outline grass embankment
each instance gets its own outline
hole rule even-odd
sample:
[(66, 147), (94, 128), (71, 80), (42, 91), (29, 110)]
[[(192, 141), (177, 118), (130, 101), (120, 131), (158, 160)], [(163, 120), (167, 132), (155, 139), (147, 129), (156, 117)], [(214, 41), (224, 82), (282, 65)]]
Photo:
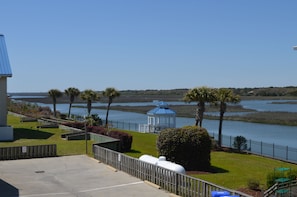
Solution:
[[(266, 189), (266, 177), (268, 173), (273, 172), (275, 167), (289, 167), (293, 169), (297, 169), (297, 165), (284, 162), (263, 157), (254, 155), (233, 153), (229, 152), (215, 151), (211, 153), (211, 162), (212, 168), (214, 172), (194, 172), (190, 173), (190, 175), (228, 188), (235, 189), (246, 188), (249, 180), (254, 180), (259, 181), (262, 189)], [(158, 156), (157, 148), (156, 147), (157, 135), (153, 134), (141, 133), (129, 131), (125, 131), (134, 136), (133, 137), (132, 151), (126, 154), (134, 157), (138, 157), (143, 154), (147, 154), (155, 156)]]
[[(85, 140), (75, 140), (69, 141), (61, 139), (61, 134), (65, 133), (67, 132), (57, 128), (36, 128), (41, 124), (37, 122), (21, 122), (19, 117), (11, 115), (8, 115), (8, 125), (12, 125), (14, 129), (14, 136), (15, 140), (12, 142), (0, 142), (0, 147), (19, 146), (41, 145), (48, 144), (57, 144), (57, 154), (60, 156), (71, 155), (86, 154), (85, 145)], [(92, 141), (88, 141), (88, 155), (92, 155)]]

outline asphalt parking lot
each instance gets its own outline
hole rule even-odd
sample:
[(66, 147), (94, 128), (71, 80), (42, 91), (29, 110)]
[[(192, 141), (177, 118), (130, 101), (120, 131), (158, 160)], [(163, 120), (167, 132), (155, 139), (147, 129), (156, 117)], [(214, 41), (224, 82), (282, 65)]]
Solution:
[(85, 155), (80, 155), (76, 156), (72, 156), (56, 157), (37, 159), (14, 160), (6, 161), (0, 161), (0, 197), (84, 197), (132, 197), (134, 196), (149, 197), (153, 196), (164, 197), (172, 196), (167, 192), (154, 187), (141, 180), (120, 171), (115, 172), (113, 169), (108, 166), (98, 162), (98, 161)]

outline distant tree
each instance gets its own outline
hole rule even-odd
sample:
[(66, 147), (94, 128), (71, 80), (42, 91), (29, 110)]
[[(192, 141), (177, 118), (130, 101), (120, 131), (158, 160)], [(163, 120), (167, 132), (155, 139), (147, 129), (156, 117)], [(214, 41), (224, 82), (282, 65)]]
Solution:
[(108, 117), (111, 103), (113, 102), (113, 99), (120, 96), (120, 92), (118, 91), (114, 88), (110, 87), (111, 88), (106, 88), (105, 91), (104, 90), (102, 94), (104, 94), (102, 95), (108, 98), (108, 104), (106, 113), (106, 117), (105, 126), (108, 127)]
[(247, 141), (245, 137), (241, 136), (236, 136), (234, 139), (233, 145), (235, 149), (236, 148), (238, 152), (242, 152), (240, 151), (245, 150), (247, 149)]
[(240, 96), (238, 95), (234, 95), (232, 90), (231, 89), (221, 88), (220, 89), (216, 89), (215, 93), (216, 101), (220, 108), (219, 128), (218, 137), (218, 143), (219, 147), (221, 147), (222, 141), (222, 126), (224, 114), (226, 111), (227, 107), (227, 103), (236, 103), (240, 102)]
[(99, 93), (96, 92), (90, 89), (86, 89), (88, 90), (85, 90), (80, 94), (81, 98), (82, 99), (88, 102), (87, 103), (88, 116), (90, 116), (91, 111), (92, 107), (92, 102), (95, 101), (99, 101), (100, 99)]
[(52, 89), (48, 91), (49, 96), (52, 97), (53, 103), (54, 118), (55, 116), (56, 118), (56, 102), (57, 98), (61, 97), (63, 94), (60, 90), (56, 89)]
[(203, 116), (205, 111), (205, 103), (215, 101), (215, 96), (213, 90), (210, 88), (204, 86), (202, 87), (194, 88), (189, 90), (185, 95), (183, 99), (186, 102), (197, 102), (197, 106), (196, 110), (195, 119), (196, 120), (195, 125), (198, 126), (202, 127)]
[(65, 89), (65, 93), (69, 98), (69, 106), (68, 117), (70, 117), (72, 105), (76, 97), (79, 96), (80, 92), (79, 89), (72, 87), (67, 88), (69, 89)]

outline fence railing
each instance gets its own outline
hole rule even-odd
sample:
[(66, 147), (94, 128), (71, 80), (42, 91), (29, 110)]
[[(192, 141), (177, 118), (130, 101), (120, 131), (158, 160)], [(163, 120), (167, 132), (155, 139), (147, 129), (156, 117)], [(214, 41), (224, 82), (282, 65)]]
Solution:
[[(248, 140), (247, 145), (247, 151), (250, 153), (259, 155), (272, 158), (297, 164), (297, 148), (293, 148), (291, 147), (262, 142), (249, 139), (246, 140)], [(142, 124), (126, 122), (114, 121), (110, 121), (109, 124), (110, 125), (114, 128), (122, 129), (126, 130), (130, 130), (140, 132), (143, 131), (140, 129)], [(222, 146), (233, 148), (233, 143), (236, 136), (232, 136), (222, 135)], [(218, 134), (216, 133), (211, 133), (209, 134), (217, 140), (218, 138)]]
[(93, 148), (94, 158), (105, 164), (109, 165), (116, 169), (127, 173), (142, 180), (146, 180), (153, 183), (159, 185), (163, 189), (175, 194), (185, 197), (207, 197), (211, 196), (211, 191), (229, 191), (231, 195), (236, 195), (242, 197), (251, 197), (251, 196), (238, 191), (231, 190), (214, 184), (203, 180), (186, 175), (175, 172), (161, 167), (144, 162), (121, 153), (104, 148), (94, 144)]
[(273, 194), (277, 193), (277, 189), (278, 190), (286, 189), (288, 191), (289, 195), (293, 197), (291, 194), (296, 194), (296, 192), (297, 180), (293, 180), (286, 182), (282, 183), (278, 183), (274, 184), (274, 185), (264, 192), (263, 196), (265, 197), (276, 196)]
[[(285, 146), (262, 142), (256, 141), (250, 139), (248, 140), (247, 141), (247, 147), (246, 151), (250, 153), (267, 157), (280, 160), (297, 164), (297, 148), (293, 148), (291, 147)], [(229, 136), (223, 135), (222, 138), (222, 145), (226, 147), (233, 147), (233, 143), (236, 136)], [(218, 134), (214, 133), (211, 135), (216, 139), (218, 139)]]
[(28, 146), (6, 147), (1, 147), (0, 150), (0, 160), (13, 160), (17, 159), (34, 158), (50, 157), (57, 156), (57, 151), (56, 144), (52, 144), (48, 145), (44, 145)]

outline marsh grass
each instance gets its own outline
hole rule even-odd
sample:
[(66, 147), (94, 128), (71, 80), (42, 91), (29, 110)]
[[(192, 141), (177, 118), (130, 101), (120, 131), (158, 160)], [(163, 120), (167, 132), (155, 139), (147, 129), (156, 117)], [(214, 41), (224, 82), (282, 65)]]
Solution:
[(254, 113), (249, 113), (244, 116), (236, 117), (225, 117), (226, 120), (236, 120), (250, 122), (262, 123), (269, 124), (275, 124), (293, 126), (297, 126), (297, 113), (289, 112), (256, 112)]

